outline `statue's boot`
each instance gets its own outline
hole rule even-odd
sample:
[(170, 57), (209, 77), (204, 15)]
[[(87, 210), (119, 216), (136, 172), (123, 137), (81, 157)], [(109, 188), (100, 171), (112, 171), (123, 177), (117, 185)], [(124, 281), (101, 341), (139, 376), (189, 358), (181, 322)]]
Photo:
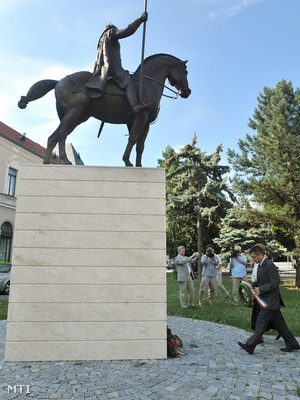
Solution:
[(140, 104), (137, 97), (136, 90), (135, 86), (132, 81), (130, 81), (125, 90), (126, 96), (133, 113), (136, 114), (137, 114), (148, 109), (150, 104)]
[(137, 114), (141, 112), (149, 109), (149, 105), (151, 104), (138, 104), (132, 107), (133, 114)]

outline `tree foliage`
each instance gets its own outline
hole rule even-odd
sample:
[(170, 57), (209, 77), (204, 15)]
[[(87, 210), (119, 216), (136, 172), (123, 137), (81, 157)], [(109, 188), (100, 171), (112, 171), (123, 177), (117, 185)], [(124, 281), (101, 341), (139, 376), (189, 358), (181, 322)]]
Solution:
[(249, 196), (255, 203), (263, 206), (265, 221), (283, 232), (286, 237), (293, 238), (296, 248), (294, 255), (297, 263), (296, 284), (300, 288), (300, 267), (299, 263), (300, 251), (300, 132), (300, 93), (298, 89), (294, 92), (291, 82), (280, 81), (274, 89), (264, 87), (264, 92), (258, 98), (258, 105), (248, 126), (257, 133), (252, 136), (246, 134), (246, 140), (239, 140), (240, 153), (230, 150), (228, 151), (229, 161), (233, 166), (236, 172), (234, 179), (234, 186), (238, 193)]
[(196, 145), (198, 136), (194, 135), (192, 143), (185, 146), (177, 153), (168, 147), (164, 153), (164, 157), (169, 156), (164, 160), (159, 160), (159, 165), (166, 167), (167, 191), (167, 248), (169, 256), (174, 256), (178, 245), (185, 245), (188, 253), (196, 250), (201, 253), (202, 245), (211, 242), (218, 235), (220, 219), (225, 216), (227, 210), (231, 205), (230, 199), (231, 193), (227, 184), (227, 180), (224, 176), (229, 170), (228, 166), (219, 165), (220, 159), (221, 145), (216, 149), (215, 153), (208, 155), (200, 150)]
[(216, 243), (220, 246), (221, 252), (225, 253), (232, 249), (237, 245), (240, 245), (245, 253), (247, 254), (252, 246), (257, 243), (261, 243), (265, 245), (269, 257), (278, 259), (283, 254), (278, 245), (275, 234), (271, 226), (265, 223), (263, 213), (259, 210), (251, 207), (251, 205), (245, 199), (243, 202), (236, 205), (232, 208), (228, 210), (226, 216), (222, 219), (219, 239), (215, 239)]

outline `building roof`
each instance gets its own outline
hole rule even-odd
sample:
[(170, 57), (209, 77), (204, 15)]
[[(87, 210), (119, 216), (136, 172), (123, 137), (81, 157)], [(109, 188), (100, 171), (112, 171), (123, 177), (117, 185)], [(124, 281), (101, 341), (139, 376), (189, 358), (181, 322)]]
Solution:
[[(2, 122), (0, 120), (0, 136), (9, 141), (13, 143), (17, 146), (22, 148), (39, 157), (44, 160), (46, 149), (37, 143), (28, 138), (25, 134), (22, 134), (11, 128)], [(62, 164), (61, 160), (57, 156), (57, 158), (51, 160), (52, 163), (58, 164)]]
[[(82, 161), (79, 153), (77, 153), (77, 152), (72, 144), (73, 143), (66, 143), (65, 147), (68, 160), (74, 165), (84, 165), (83, 161)], [(53, 151), (53, 152), (58, 158), (58, 144), (57, 144)]]

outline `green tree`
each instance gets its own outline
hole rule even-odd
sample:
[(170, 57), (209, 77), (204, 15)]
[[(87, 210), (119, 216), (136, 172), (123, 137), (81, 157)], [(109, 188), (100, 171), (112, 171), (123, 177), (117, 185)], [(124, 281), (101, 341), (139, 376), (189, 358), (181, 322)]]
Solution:
[[(229, 170), (228, 166), (219, 165), (220, 159), (221, 145), (216, 149), (215, 153), (208, 155), (196, 147), (197, 137), (195, 133), (191, 146), (188, 144), (177, 153), (173, 154), (165, 163), (167, 170), (166, 178), (172, 188), (172, 194), (169, 194), (167, 205), (167, 219), (171, 220), (175, 241), (179, 238), (187, 240), (195, 231), (196, 227), (197, 251), (201, 254), (203, 239), (203, 225), (210, 229), (214, 226), (214, 231), (218, 230), (216, 226), (225, 214), (227, 209), (232, 206), (229, 199), (232, 195), (227, 184), (227, 179), (223, 177)], [(183, 235), (183, 227), (185, 236), (178, 236), (178, 230)], [(195, 241), (190, 237), (192, 243)]]
[[(175, 187), (175, 184), (168, 179), (166, 182), (166, 200), (167, 204), (166, 221), (166, 228), (167, 250), (167, 254), (173, 259), (176, 255), (176, 248), (178, 245), (178, 239), (186, 243), (190, 243), (190, 229), (184, 230), (185, 225), (190, 226), (186, 223), (186, 219), (184, 219), (170, 208), (168, 206), (168, 197), (172, 194)], [(175, 171), (180, 165), (180, 161), (178, 160), (170, 165), (167, 164), (167, 160), (173, 157), (176, 153), (174, 149), (169, 145), (162, 153), (162, 158), (157, 160), (158, 164), (158, 167), (166, 169), (166, 175), (171, 173)], [(191, 250), (187, 246), (187, 251)]]
[(234, 179), (234, 187), (241, 194), (247, 195), (254, 202), (258, 205), (262, 205), (265, 221), (283, 232), (294, 240), (294, 256), (296, 263), (296, 286), (300, 288), (300, 186), (299, 182), (300, 176), (300, 93), (298, 89), (294, 92), (291, 82), (282, 81), (277, 84), (276, 89), (264, 88), (264, 93), (258, 97), (258, 105), (248, 126), (257, 132), (252, 136), (246, 134), (246, 140), (239, 140), (240, 154), (228, 149), (229, 162), (233, 165), (236, 172)]
[(225, 218), (221, 221), (220, 237), (215, 240), (220, 247), (222, 252), (228, 252), (228, 256), (230, 251), (234, 246), (239, 245), (242, 247), (243, 251), (247, 253), (252, 246), (257, 243), (261, 243), (265, 245), (269, 257), (278, 257), (282, 254), (276, 241), (274, 233), (271, 226), (266, 224), (264, 220), (264, 217), (259, 210), (252, 208), (250, 204), (246, 201), (242, 202), (227, 211)]

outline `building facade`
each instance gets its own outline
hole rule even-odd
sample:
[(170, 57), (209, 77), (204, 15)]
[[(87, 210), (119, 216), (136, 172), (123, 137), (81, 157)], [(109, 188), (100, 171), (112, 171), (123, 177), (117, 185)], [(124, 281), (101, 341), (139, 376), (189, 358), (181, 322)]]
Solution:
[[(14, 227), (19, 172), (22, 164), (42, 164), (46, 149), (28, 138), (25, 134), (21, 134), (0, 121), (0, 230), (0, 264), (11, 262), (12, 254), (12, 246)], [(72, 163), (78, 165), (83, 165), (82, 161), (72, 145), (72, 144), (67, 145), (68, 156)], [(54, 150), (52, 161), (55, 164), (62, 164)]]

